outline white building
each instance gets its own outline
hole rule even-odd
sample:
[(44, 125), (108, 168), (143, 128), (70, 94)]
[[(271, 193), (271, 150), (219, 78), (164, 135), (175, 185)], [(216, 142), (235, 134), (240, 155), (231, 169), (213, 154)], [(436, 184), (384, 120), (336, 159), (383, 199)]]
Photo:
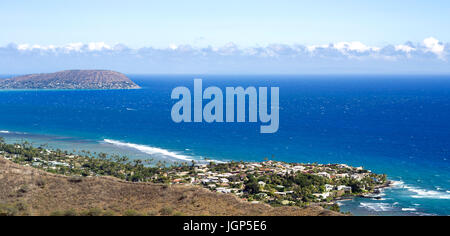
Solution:
[(330, 178), (331, 177), (330, 174), (329, 174), (326, 172), (321, 172), (317, 173), (318, 176), (327, 177), (325, 178)]
[(327, 193), (322, 193), (318, 194), (320, 193), (313, 194), (315, 197), (325, 199), (329, 197), (330, 196), (330, 192), (325, 192)]
[(329, 184), (325, 184), (325, 188), (327, 192), (329, 192), (333, 190), (334, 188), (334, 186)]
[(215, 189), (217, 190), (215, 191), (222, 193), (231, 193), (231, 189), (220, 187)]
[(347, 192), (351, 192), (352, 190), (352, 188), (348, 186), (342, 185), (338, 186), (337, 185), (337, 190), (343, 190)]

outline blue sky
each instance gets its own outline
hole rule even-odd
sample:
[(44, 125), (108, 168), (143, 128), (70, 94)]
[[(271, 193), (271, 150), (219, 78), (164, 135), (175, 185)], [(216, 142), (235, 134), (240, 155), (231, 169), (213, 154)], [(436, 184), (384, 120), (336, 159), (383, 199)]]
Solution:
[[(301, 1), (297, 0), (258, 1), (250, 0), (243, 1), (179, 0), (153, 1), (149, 0), (129, 1), (100, 0), (54, 1), (46, 0), (24, 1), (0, 1), (0, 57), (0, 74), (62, 69), (76, 66), (120, 69), (129, 72), (196, 72), (244, 72), (285, 73), (319, 72), (331, 73), (335, 71), (397, 72), (416, 71), (417, 65), (426, 66), (420, 72), (450, 73), (448, 60), (450, 36), (450, 1), (442, 0), (427, 1), (409, 0), (380, 0), (376, 1), (332, 0)], [(267, 63), (272, 70), (266, 72), (256, 66), (262, 62)], [(16, 65), (28, 60), (32, 63), (25, 69)], [(172, 64), (175, 61), (182, 64), (178, 70)], [(242, 68), (232, 62), (240, 60)], [(395, 71), (394, 66), (403, 68)], [(338, 63), (340, 67), (331, 69)], [(119, 57), (129, 59), (121, 61)], [(194, 61), (190, 65), (186, 60)], [(133, 61), (133, 65), (127, 63)]]
[(413, 0), (362, 0), (358, 1), (340, 0), (322, 0), (310, 1), (288, 0), (267, 1), (241, 0), (214, 1), (208, 0), (175, 0), (155, 1), (150, 0), (108, 1), (88, 0), (66, 1), (35, 0), (29, 1), (11, 0), (0, 2), (0, 26), (1, 32), (0, 45), (5, 45), (12, 42), (38, 44), (63, 44), (75, 42), (92, 42), (123, 43), (133, 47), (153, 46), (158, 47), (165, 47), (170, 44), (213, 45), (221, 45), (232, 42), (242, 46), (266, 45), (272, 43), (282, 43), (319, 44), (342, 41), (360, 41), (367, 44), (380, 45), (387, 43), (402, 43), (408, 41), (419, 41), (431, 36), (446, 42), (450, 41), (450, 1), (444, 0), (423, 1)]

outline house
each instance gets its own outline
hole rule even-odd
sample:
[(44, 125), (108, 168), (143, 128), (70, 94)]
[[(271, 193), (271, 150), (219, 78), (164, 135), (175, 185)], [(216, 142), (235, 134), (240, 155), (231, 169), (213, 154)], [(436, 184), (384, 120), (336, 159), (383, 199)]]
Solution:
[(210, 184), (207, 186), (211, 189), (212, 189), (216, 188), (216, 185), (214, 184)]
[(292, 170), (294, 173), (299, 172), (301, 172), (305, 170), (306, 168), (302, 166), (294, 166), (292, 169)]
[(53, 166), (63, 166), (67, 167), (71, 166), (69, 164), (55, 161), (49, 161), (48, 163)]
[(321, 172), (317, 173), (318, 176), (327, 177), (325, 178), (330, 178), (331, 177), (330, 174), (329, 174), (326, 172)]
[(339, 164), (338, 166), (341, 168), (349, 168), (351, 167), (345, 164)]
[(231, 189), (226, 188), (222, 187), (218, 187), (220, 188), (216, 188), (216, 191), (222, 193), (231, 193)]
[(344, 189), (346, 186), (344, 185), (340, 185), (338, 186), (337, 187), (338, 192), (339, 191)]
[(327, 193), (322, 193), (318, 194), (320, 193), (313, 194), (315, 197), (325, 199), (329, 197), (330, 196), (330, 192), (325, 192)]
[(284, 200), (280, 202), (282, 203), (280, 204), (285, 205), (289, 205), (291, 202), (287, 200)]
[(181, 179), (175, 179), (174, 178), (173, 183), (179, 183), (183, 180)]
[(325, 188), (327, 192), (329, 192), (333, 190), (334, 188), (334, 186), (329, 184), (325, 184)]
[(346, 192), (351, 192), (352, 190), (353, 189), (349, 186), (341, 185), (336, 187), (338, 188), (337, 189), (338, 191), (343, 190)]
[(358, 174), (355, 174), (351, 175), (351, 177), (352, 178), (359, 181), (363, 179), (363, 176)]
[(256, 194), (256, 195), (262, 198), (266, 198), (268, 195), (265, 193), (260, 193)]
[(346, 173), (342, 174), (336, 174), (336, 177), (341, 178), (345, 178), (350, 176)]
[(180, 176), (185, 176), (189, 175), (189, 172), (185, 171), (186, 172), (179, 172), (175, 175)]

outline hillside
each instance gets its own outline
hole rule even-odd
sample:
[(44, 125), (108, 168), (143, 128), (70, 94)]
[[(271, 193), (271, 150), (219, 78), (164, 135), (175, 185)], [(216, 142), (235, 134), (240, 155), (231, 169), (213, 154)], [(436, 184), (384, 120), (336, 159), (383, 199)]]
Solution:
[(71, 215), (75, 214), (90, 215), (283, 215), (306, 216), (331, 216), (340, 214), (318, 207), (299, 208), (295, 207), (273, 207), (263, 204), (253, 204), (240, 200), (232, 195), (216, 193), (197, 187), (183, 186), (174, 186), (146, 183), (132, 183), (109, 177), (98, 177), (78, 178), (52, 174), (37, 169), (16, 164), (0, 156), (0, 215)]
[(34, 74), (16, 77), (4, 80), (0, 80), (0, 89), (136, 89), (140, 87), (123, 74), (118, 72), (103, 70), (70, 70), (68, 71), (64, 71), (47, 74)]

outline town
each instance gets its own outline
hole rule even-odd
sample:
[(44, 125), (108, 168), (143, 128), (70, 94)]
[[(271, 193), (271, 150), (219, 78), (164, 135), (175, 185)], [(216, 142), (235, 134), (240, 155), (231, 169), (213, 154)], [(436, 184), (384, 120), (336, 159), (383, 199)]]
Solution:
[(262, 162), (254, 162), (199, 163), (195, 162), (170, 164), (163, 162), (133, 160), (115, 155), (109, 156), (103, 153), (91, 153), (85, 150), (75, 154), (60, 150), (50, 150), (43, 147), (34, 147), (26, 142), (19, 144), (6, 144), (0, 137), (0, 156), (19, 164), (41, 169), (51, 173), (67, 175), (76, 178), (84, 178), (98, 176), (112, 176), (124, 180), (134, 182), (148, 182), (169, 185), (190, 185), (202, 187), (222, 194), (232, 194), (243, 200), (255, 203), (265, 203), (275, 206), (305, 206), (315, 204), (339, 211), (336, 200), (348, 197), (365, 196), (378, 192), (380, 188), (389, 186), (389, 182), (386, 175), (373, 173), (361, 167), (352, 167), (345, 164), (312, 164), (289, 163), (270, 160)]

